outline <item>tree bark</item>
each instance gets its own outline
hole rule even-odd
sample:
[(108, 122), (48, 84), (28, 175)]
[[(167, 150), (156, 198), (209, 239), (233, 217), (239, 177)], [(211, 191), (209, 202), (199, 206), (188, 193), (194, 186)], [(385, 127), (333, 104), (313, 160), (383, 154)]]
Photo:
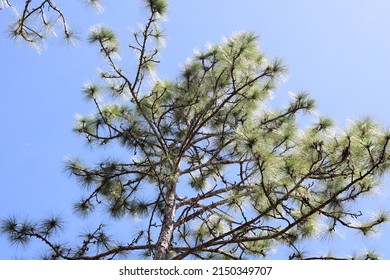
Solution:
[(168, 258), (169, 249), (173, 234), (174, 223), (175, 219), (176, 205), (175, 199), (176, 189), (176, 184), (173, 184), (173, 186), (169, 188), (167, 195), (165, 199), (166, 203), (164, 211), (164, 217), (162, 226), (158, 241), (156, 245), (156, 250), (154, 258), (156, 260), (164, 260)]

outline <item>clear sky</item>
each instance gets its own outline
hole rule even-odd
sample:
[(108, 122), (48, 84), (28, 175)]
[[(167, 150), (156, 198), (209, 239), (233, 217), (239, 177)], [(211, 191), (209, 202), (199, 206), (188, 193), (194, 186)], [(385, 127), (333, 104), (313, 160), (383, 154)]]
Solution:
[[(341, 128), (351, 119), (369, 115), (390, 128), (390, 1), (335, 0), (321, 1), (304, 0), (288, 1), (243, 0), (237, 1), (215, 0), (203, 0), (191, 1), (169, 0), (168, 21), (163, 24), (167, 37), (167, 46), (162, 55), (158, 75), (164, 78), (174, 78), (179, 68), (192, 54), (194, 49), (202, 49), (208, 41), (215, 43), (237, 31), (248, 30), (256, 32), (260, 36), (259, 45), (268, 57), (281, 57), (290, 70), (285, 81), (276, 92), (273, 104), (277, 106), (288, 100), (288, 92), (306, 90), (317, 100), (320, 113), (334, 118)], [(89, 27), (94, 24), (105, 23), (119, 32), (122, 43), (122, 51), (126, 57), (129, 32), (142, 18), (143, 13), (141, 1), (104, 1), (106, 12), (98, 16), (84, 7), (81, 0), (56, 1), (81, 36), (79, 48), (68, 46), (60, 38), (48, 40), (48, 48), (41, 54), (22, 44), (16, 43), (7, 37), (6, 26), (12, 15), (10, 10), (0, 10), (0, 118), (2, 122), (0, 136), (0, 218), (12, 215), (34, 219), (54, 214), (62, 214), (71, 228), (88, 228), (90, 223), (100, 222), (99, 217), (92, 217), (92, 221), (73, 217), (71, 207), (81, 194), (73, 178), (69, 178), (63, 171), (63, 158), (80, 156), (91, 160), (100, 158), (105, 151), (93, 151), (85, 147), (82, 139), (71, 132), (76, 113), (87, 114), (93, 109), (82, 100), (81, 88), (85, 81), (97, 79), (97, 68), (104, 65), (96, 48), (85, 43)], [(381, 234), (367, 240), (356, 234), (351, 234), (342, 231), (339, 238), (318, 242), (337, 253), (346, 254), (372, 248), (381, 253), (383, 258), (390, 259), (390, 225), (381, 227)], [(37, 258), (42, 249), (35, 244), (30, 247), (11, 247), (4, 237), (0, 235), (0, 259)], [(371, 212), (386, 208), (390, 210), (390, 181), (387, 177), (379, 195), (366, 201), (363, 206)], [(275, 253), (275, 259), (282, 256)], [(307, 248), (317, 253), (315, 248)]]

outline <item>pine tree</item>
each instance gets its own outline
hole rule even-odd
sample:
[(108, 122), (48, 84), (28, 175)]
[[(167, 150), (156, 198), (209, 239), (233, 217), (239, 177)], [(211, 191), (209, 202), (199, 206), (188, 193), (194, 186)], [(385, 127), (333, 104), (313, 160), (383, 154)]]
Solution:
[[(37, 49), (40, 52), (45, 39), (52, 35), (57, 36), (57, 30), (60, 29), (60, 32), (65, 40), (76, 45), (78, 41), (78, 36), (74, 30), (68, 24), (65, 14), (57, 4), (50, 0), (39, 0), (41, 1), (26, 0), (23, 7), (18, 7), (22, 4), (11, 0), (0, 0), (0, 11), (7, 8), (13, 10), (15, 17), (10, 23), (8, 27), (9, 35), (11, 38), (20, 39)], [(104, 10), (100, 0), (85, 0), (87, 5), (100, 13)]]
[[(84, 84), (83, 91), (84, 96), (95, 108), (95, 114), (78, 117), (73, 131), (83, 136), (88, 144), (95, 147), (116, 143), (124, 150), (122, 155), (112, 156), (89, 167), (80, 160), (68, 160), (66, 170), (76, 177), (88, 194), (75, 204), (75, 211), (85, 216), (99, 207), (105, 207), (112, 217), (119, 219), (130, 215), (144, 220), (144, 228), (134, 233), (127, 243), (120, 243), (107, 233), (102, 225), (84, 236), (78, 245), (59, 245), (51, 240), (54, 233), (62, 227), (61, 218), (51, 218), (32, 223), (9, 218), (2, 221), (1, 229), (12, 242), (25, 243), (34, 238), (41, 240), (48, 246), (48, 259), (114, 259), (136, 252), (153, 259), (243, 259), (251, 257), (266, 257), (272, 249), (278, 246), (291, 247), (290, 259), (339, 259), (334, 256), (307, 256), (299, 248), (299, 242), (315, 237), (320, 229), (330, 234), (341, 226), (367, 235), (389, 219), (385, 211), (373, 217), (367, 217), (360, 211), (351, 210), (352, 203), (375, 190), (390, 167), (389, 147), (390, 133), (367, 117), (352, 123), (344, 130), (338, 129), (330, 118), (320, 117), (307, 128), (302, 128), (296, 118), (301, 114), (313, 114), (316, 102), (305, 92), (295, 94), (286, 108), (271, 109), (264, 106), (286, 70), (280, 59), (268, 60), (259, 48), (257, 35), (249, 32), (238, 33), (219, 43), (196, 52), (174, 81), (160, 80), (154, 72), (159, 62), (159, 54), (164, 37), (159, 24), (165, 16), (168, 8), (166, 0), (145, 0), (149, 16), (139, 30), (134, 32), (129, 48), (135, 52), (136, 63), (129, 66), (119, 59), (119, 40), (113, 30), (106, 26), (96, 26), (90, 31), (89, 42), (97, 47), (107, 63), (107, 69), (99, 73), (101, 82)], [(364, 255), (350, 258), (374, 259), (378, 256), (372, 251)]]

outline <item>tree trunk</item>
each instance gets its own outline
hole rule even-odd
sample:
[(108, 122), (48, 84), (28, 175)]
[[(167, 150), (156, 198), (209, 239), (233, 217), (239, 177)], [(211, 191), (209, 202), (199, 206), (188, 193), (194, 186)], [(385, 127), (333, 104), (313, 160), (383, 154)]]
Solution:
[(166, 203), (164, 211), (164, 218), (160, 234), (158, 241), (156, 245), (156, 250), (154, 258), (156, 260), (163, 260), (168, 258), (168, 254), (170, 245), (172, 239), (176, 208), (175, 197), (176, 189), (174, 184), (168, 191), (166, 198)]

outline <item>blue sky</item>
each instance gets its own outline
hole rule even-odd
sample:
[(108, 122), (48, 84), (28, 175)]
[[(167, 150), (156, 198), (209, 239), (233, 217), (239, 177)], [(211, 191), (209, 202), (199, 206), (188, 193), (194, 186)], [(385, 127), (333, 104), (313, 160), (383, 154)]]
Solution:
[[(308, 0), (286, 1), (243, 0), (239, 1), (205, 0), (190, 1), (170, 0), (169, 4), (168, 21), (163, 24), (167, 35), (167, 46), (162, 55), (158, 75), (163, 78), (174, 78), (179, 68), (192, 54), (194, 49), (201, 49), (209, 42), (215, 43), (237, 31), (246, 30), (253, 31), (260, 36), (259, 45), (268, 57), (280, 57), (288, 67), (289, 72), (285, 81), (276, 92), (273, 104), (280, 107), (288, 98), (288, 92), (306, 90), (317, 100), (320, 113), (334, 118), (341, 128), (350, 120), (369, 115), (390, 128), (390, 16), (390, 2), (385, 0), (362, 1), (350, 0), (312, 1)], [(104, 66), (97, 49), (85, 43), (89, 27), (102, 22), (113, 27), (120, 35), (124, 57), (131, 51), (126, 48), (129, 32), (144, 15), (140, 1), (105, 1), (106, 12), (98, 16), (90, 11), (78, 0), (56, 1), (67, 16), (70, 24), (79, 32), (81, 38), (79, 47), (69, 46), (59, 38), (53, 38), (48, 41), (48, 48), (38, 55), (34, 50), (8, 38), (5, 27), (13, 14), (8, 10), (0, 10), (0, 32), (1, 60), (0, 81), (1, 87), (0, 118), (2, 122), (0, 144), (0, 217), (12, 215), (34, 219), (58, 213), (64, 216), (70, 228), (77, 234), (78, 226), (84, 229), (100, 221), (98, 216), (92, 217), (92, 221), (79, 219), (72, 214), (71, 205), (80, 197), (80, 192), (73, 178), (69, 178), (63, 171), (63, 158), (78, 156), (92, 160), (101, 158), (106, 151), (87, 149), (82, 139), (71, 132), (76, 113), (85, 114), (91, 112), (92, 108), (82, 100), (81, 87), (88, 80), (96, 80), (97, 68)], [(381, 227), (381, 234), (367, 240), (354, 233), (340, 232), (342, 237), (319, 243), (337, 253), (346, 254), (374, 248), (386, 259), (390, 259), (390, 225)], [(4, 236), (0, 236), (0, 259), (37, 258), (42, 249), (36, 243), (29, 247), (11, 247)], [(390, 209), (389, 196), (390, 181), (387, 177), (379, 195), (366, 201), (362, 207), (374, 211), (384, 208)]]

